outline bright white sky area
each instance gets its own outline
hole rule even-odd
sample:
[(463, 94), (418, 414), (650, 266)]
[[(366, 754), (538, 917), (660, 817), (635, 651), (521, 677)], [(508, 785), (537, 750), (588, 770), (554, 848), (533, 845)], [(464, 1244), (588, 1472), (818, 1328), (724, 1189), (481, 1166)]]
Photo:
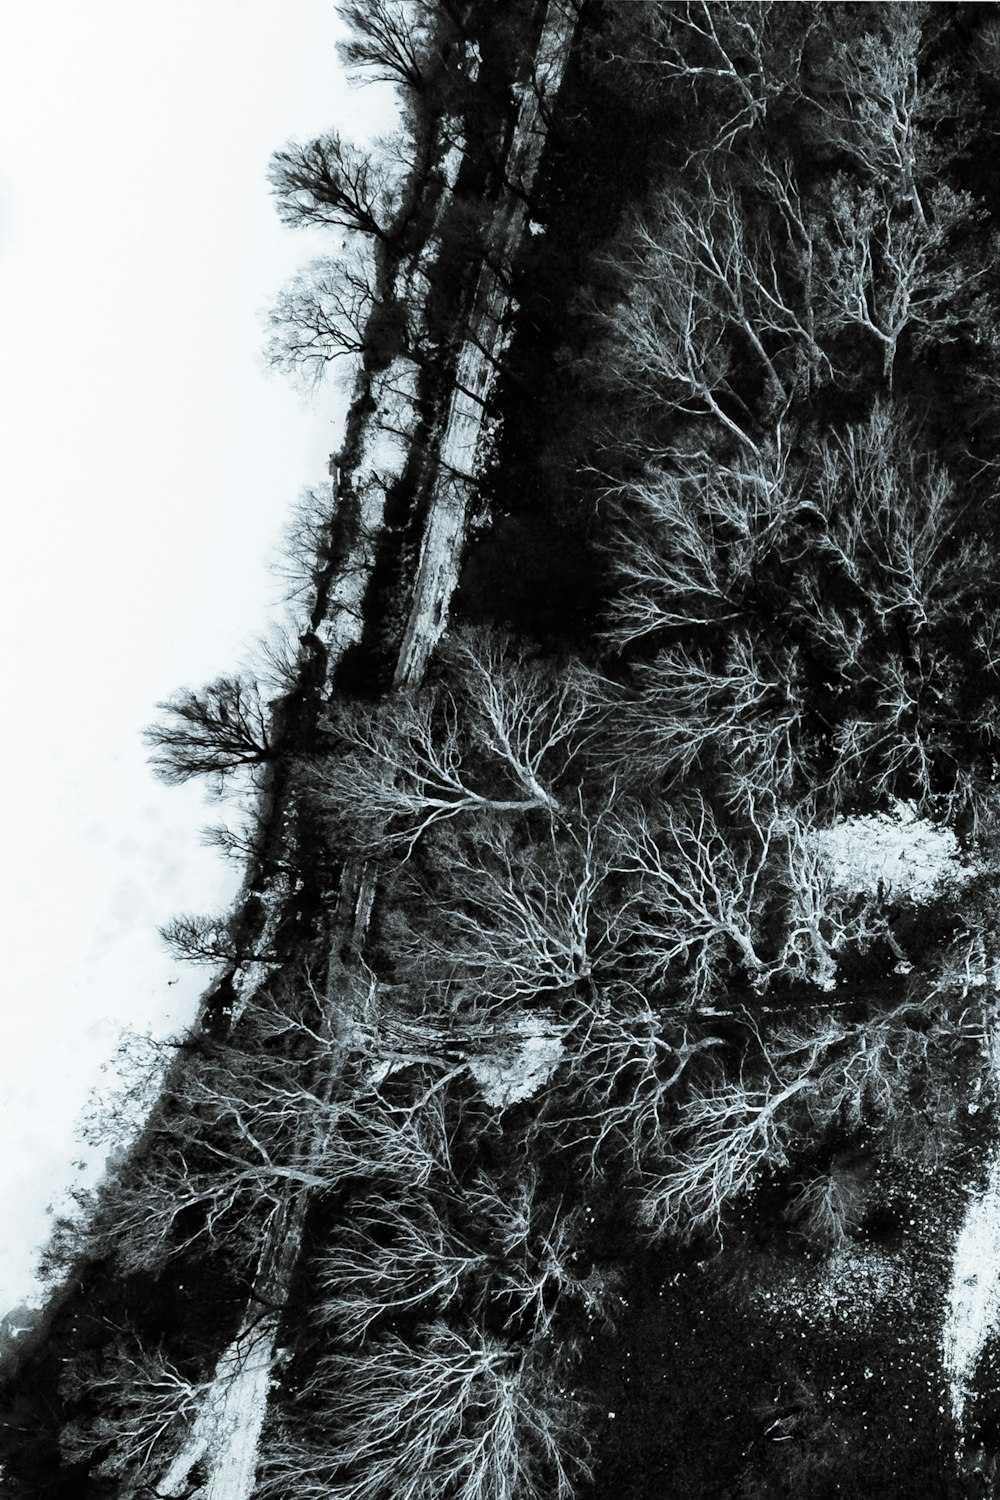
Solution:
[(263, 315), (283, 281), (309, 258), (336, 249), (328, 240), (280, 226), (265, 181), (268, 156), (286, 141), (338, 128), (363, 141), (392, 127), (392, 100), (387, 88), (347, 89), (334, 47), (343, 30), (331, 0), (181, 0), (164, 7), (119, 0), (34, 0), (7, 10), (0, 64), (0, 477), (3, 523), (0, 593), (4, 670), (2, 944), (0, 1082), (0, 1314), (31, 1292), (35, 1250), (82, 1154), (73, 1127), (123, 1026), (169, 1031), (189, 1021), (207, 976), (166, 956), (156, 929), (179, 911), (218, 909), (236, 892), (237, 874), (200, 844), (199, 829), (218, 817), (197, 787), (166, 789), (150, 776), (140, 735), (158, 700), (236, 668), (276, 611), (281, 585), (270, 569), (286, 513), (303, 486), (325, 482), (327, 457), (341, 442), (345, 398), (332, 387), (307, 400), (262, 365)]

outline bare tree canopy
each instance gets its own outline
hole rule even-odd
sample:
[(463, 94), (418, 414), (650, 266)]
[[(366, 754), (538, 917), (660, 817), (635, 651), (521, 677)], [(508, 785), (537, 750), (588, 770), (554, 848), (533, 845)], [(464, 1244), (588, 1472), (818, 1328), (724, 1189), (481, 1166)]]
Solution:
[(366, 348), (366, 330), (372, 310), (380, 304), (374, 266), (364, 254), (344, 255), (338, 259), (315, 260), (282, 289), (269, 317), (272, 333), (266, 353), (271, 365), (292, 374), (301, 374), (310, 384), (318, 383), (331, 361), (348, 356), (361, 356)]
[[(411, 1340), (387, 1333), (361, 1351), (332, 1355), (324, 1364), (303, 1406), (302, 1421), (288, 1426), (276, 1445), (270, 1473), (260, 1492), (267, 1497), (287, 1494), (290, 1481), (299, 1493), (340, 1495), (345, 1500), (390, 1500), (403, 1493), (411, 1500), (434, 1500), (442, 1494), (490, 1500), (570, 1500), (574, 1478), (586, 1470), (587, 1446), (578, 1423), (576, 1402), (558, 1390), (543, 1363), (516, 1346), (470, 1327), (455, 1328), (438, 1319), (421, 1326)], [(318, 1403), (324, 1422), (309, 1421), (310, 1406)]]
[(394, 242), (398, 197), (396, 176), (386, 158), (356, 147), (334, 132), (303, 145), (291, 144), (273, 156), (268, 174), (282, 221), (291, 226), (310, 224), (357, 232), (387, 244)]
[(338, 52), (344, 65), (369, 80), (398, 84), (418, 94), (426, 92), (438, 62), (438, 54), (432, 43), (432, 32), (444, 23), (444, 12), (423, 0), (355, 0), (340, 7), (340, 14), (352, 31), (350, 39), (338, 45)]
[(456, 639), (449, 648), (453, 671), (450, 685), (398, 696), (377, 705), (342, 705), (327, 724), (337, 744), (334, 753), (316, 762), (310, 774), (319, 805), (333, 822), (370, 851), (395, 846), (412, 850), (426, 830), (443, 822), (483, 813), (514, 814), (538, 811), (552, 816), (559, 811), (559, 786), (579, 749), (592, 710), (574, 673), (559, 678), (501, 636), (480, 632)]
[(170, 784), (179, 784), (199, 776), (224, 777), (240, 769), (256, 767), (270, 760), (275, 752), (271, 742), (269, 713), (255, 682), (246, 675), (219, 678), (198, 692), (187, 690), (158, 705), (166, 717), (143, 732), (153, 752), (149, 760), (158, 777)]

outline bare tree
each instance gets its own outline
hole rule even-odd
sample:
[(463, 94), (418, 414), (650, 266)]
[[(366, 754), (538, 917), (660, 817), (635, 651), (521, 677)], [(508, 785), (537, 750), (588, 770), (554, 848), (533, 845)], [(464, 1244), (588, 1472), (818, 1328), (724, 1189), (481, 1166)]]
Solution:
[(582, 1234), (583, 1211), (546, 1203), (538, 1189), (538, 1172), (529, 1166), (513, 1182), (497, 1180), (480, 1169), (464, 1194), (464, 1213), (475, 1226), (475, 1236), (457, 1229), (448, 1216), (449, 1203), (439, 1195), (410, 1192), (400, 1201), (369, 1191), (351, 1200), (342, 1228), (320, 1262), (321, 1297), (317, 1312), (347, 1344), (362, 1344), (375, 1324), (408, 1313), (439, 1316), (458, 1305), (477, 1316), (504, 1314), (506, 1327), (521, 1338), (541, 1339), (551, 1332), (557, 1312), (572, 1301), (592, 1317), (606, 1315), (608, 1287), (602, 1276), (578, 1265), (577, 1250)]
[(784, 404), (809, 373), (814, 381), (821, 370), (832, 373), (828, 358), (816, 342), (802, 288), (793, 277), (797, 256), (789, 254), (783, 218), (755, 229), (734, 184), (706, 169), (691, 187), (672, 184), (668, 190), (658, 195), (636, 226), (630, 248), (646, 285), (673, 284), (669, 305), (691, 307), (694, 331), (720, 319), (756, 362), (778, 407)]
[(788, 442), (779, 424), (773, 439), (761, 443), (759, 453), (728, 458), (704, 452), (666, 455), (626, 481), (610, 486), (605, 494), (618, 523), (608, 544), (619, 585), (613, 601), (607, 639), (619, 649), (650, 634), (671, 630), (723, 626), (751, 616), (750, 599), (764, 572), (788, 547), (804, 503), (801, 472), (791, 464)]
[(744, 448), (757, 454), (752, 411), (733, 385), (733, 353), (728, 336), (729, 325), (723, 309), (715, 307), (707, 317), (703, 299), (691, 275), (676, 283), (657, 274), (647, 274), (642, 250), (633, 243), (615, 263), (629, 291), (621, 303), (605, 317), (608, 336), (594, 359), (595, 378), (609, 387), (625, 391), (644, 411), (671, 412), (680, 417), (711, 418)]
[(864, 1195), (857, 1174), (850, 1171), (846, 1164), (835, 1160), (826, 1171), (806, 1179), (788, 1204), (787, 1215), (807, 1241), (824, 1250), (835, 1252), (843, 1248), (860, 1226), (864, 1207)]
[(434, 879), (428, 886), (419, 881), (405, 898), (410, 910), (410, 930), (399, 933), (397, 956), (405, 971), (451, 1006), (474, 1011), (512, 1005), (586, 984), (613, 945), (614, 913), (606, 901), (607, 862), (600, 829), (586, 826), (580, 835), (570, 831), (535, 840), (521, 838), (508, 823), (483, 820), (467, 833), (438, 838), (434, 853)]
[(741, 137), (763, 123), (772, 105), (783, 93), (798, 92), (798, 70), (807, 35), (783, 24), (785, 7), (770, 0), (739, 3), (694, 0), (666, 9), (655, 0), (630, 0), (613, 8), (615, 29), (611, 34), (625, 50), (619, 57), (633, 68), (654, 70), (688, 92), (696, 113), (702, 113), (714, 128), (705, 153), (732, 150)]
[(921, 193), (933, 158), (935, 128), (952, 110), (944, 79), (927, 65), (928, 42), (933, 38), (933, 8), (925, 3), (879, 3), (865, 7), (860, 34), (839, 35), (838, 17), (828, 12), (816, 15), (824, 35), (816, 54), (820, 64), (813, 82), (813, 97), (825, 136), (839, 150), (845, 152), (883, 193), (909, 200), (919, 221), (926, 219)]
[(302, 605), (310, 612), (315, 603), (317, 589), (324, 574), (334, 562), (335, 529), (339, 503), (328, 486), (304, 489), (292, 509), (284, 530), (278, 556), (274, 564), (275, 571), (284, 581), (286, 588), (285, 598), (289, 604)]
[[(954, 1053), (958, 1043), (981, 1045), (985, 1018), (975, 1007), (947, 1009), (936, 1005), (934, 993), (916, 994), (888, 1011), (854, 1023), (828, 1009), (759, 1039), (760, 1055), (734, 1078), (719, 1069), (713, 1079), (698, 1081), (678, 1104), (662, 1156), (650, 1155), (638, 1180), (640, 1219), (655, 1236), (718, 1232), (725, 1206), (752, 1193), (765, 1174), (787, 1168), (792, 1142), (818, 1139), (831, 1129), (839, 1136), (863, 1126), (879, 1131), (892, 1150), (911, 1158), (926, 1131), (915, 1118), (913, 1096), (939, 1080), (942, 1103), (954, 1086)], [(830, 1215), (849, 1212), (849, 1203), (836, 1203), (836, 1187), (828, 1187), (825, 1204), (817, 1200), (822, 1188), (814, 1188), (800, 1207), (812, 1213), (815, 1225), (829, 1234), (838, 1232)]]
[(307, 1395), (316, 1417), (290, 1421), (276, 1439), (261, 1490), (263, 1496), (286, 1494), (289, 1483), (306, 1500), (336, 1494), (344, 1500), (437, 1500), (443, 1493), (464, 1500), (570, 1500), (575, 1477), (586, 1473), (587, 1445), (578, 1404), (558, 1390), (552, 1371), (528, 1353), (472, 1328), (462, 1329), (437, 1321), (419, 1328), (412, 1342), (387, 1334), (359, 1351), (331, 1357), (322, 1363)]
[(278, 964), (282, 961), (272, 950), (262, 949), (249, 931), (241, 931), (239, 911), (219, 916), (183, 914), (172, 919), (160, 929), (160, 934), (173, 956), (185, 962), (216, 964), (225, 962)]
[(748, 154), (748, 168), (757, 189), (781, 229), (782, 259), (787, 283), (795, 288), (796, 306), (806, 335), (802, 348), (807, 357), (802, 374), (816, 379), (821, 371), (833, 378), (837, 375), (828, 354), (822, 348), (816, 309), (822, 289), (823, 268), (819, 252), (819, 241), (822, 231), (798, 180), (797, 169), (789, 157), (771, 156), (766, 150), (751, 148)]
[[(802, 204), (790, 167), (767, 163), (761, 175), (764, 194), (748, 204), (744, 190), (713, 168), (700, 169), (692, 185), (671, 181), (630, 229), (607, 265), (625, 281), (627, 292), (620, 305), (601, 315), (608, 335), (596, 358), (610, 367), (596, 378), (621, 382), (648, 407), (656, 403), (681, 416), (710, 418), (737, 439), (749, 467), (766, 462), (760, 424), (786, 409), (791, 399), (835, 375), (813, 307), (819, 266), (818, 231)], [(763, 383), (765, 395), (751, 400), (747, 392)]]
[(807, 1070), (784, 1084), (765, 1078), (758, 1084), (739, 1078), (696, 1090), (686, 1100), (674, 1130), (674, 1150), (659, 1169), (649, 1169), (639, 1195), (638, 1218), (656, 1239), (669, 1234), (685, 1238), (718, 1230), (724, 1206), (751, 1193), (765, 1171), (785, 1166), (792, 1125), (790, 1105), (811, 1085)]
[[(340, 595), (335, 601), (337, 610), (354, 612), (358, 607), (353, 598), (349, 604), (343, 596), (350, 593), (359, 578), (366, 579), (370, 571), (371, 550), (375, 541), (375, 531), (364, 523), (356, 497), (349, 492), (332, 495), (329, 488), (308, 488), (303, 491), (292, 509), (274, 564), (274, 570), (285, 584), (285, 602), (291, 606), (298, 621), (312, 626), (320, 597)], [(299, 645), (310, 643), (316, 650), (318, 639), (309, 629), (297, 638)]]
[(345, 255), (340, 258), (313, 261), (282, 290), (270, 314), (271, 335), (266, 354), (272, 366), (303, 377), (314, 386), (320, 381), (331, 363), (340, 358), (364, 355), (368, 320), (379, 299), (373, 265), (361, 254)]
[(511, 649), (505, 640), (482, 634), (456, 640), (449, 653), (453, 671), (448, 684), (392, 697), (376, 705), (341, 708), (326, 725), (338, 743), (329, 756), (315, 763), (310, 776), (320, 805), (341, 832), (370, 850), (395, 846), (409, 853), (433, 826), (482, 814), (559, 813), (557, 790), (577, 750), (590, 710), (573, 673), (560, 676)]
[[(257, 1099), (247, 1100), (222, 1086), (203, 1101), (219, 1109), (213, 1128), (172, 1125), (125, 1178), (110, 1187), (88, 1239), (103, 1254), (114, 1254), (124, 1270), (150, 1270), (195, 1244), (205, 1249), (224, 1247), (231, 1263), (253, 1271), (263, 1234), (294, 1196), (328, 1190), (352, 1177), (382, 1170), (399, 1186), (426, 1176), (438, 1162), (425, 1136), (434, 1110), (430, 1106), (420, 1121), (398, 1120), (387, 1109), (363, 1111), (344, 1106), (335, 1110), (317, 1089), (286, 1091), (282, 1119)], [(324, 1127), (323, 1148), (316, 1144), (314, 1132), (302, 1131), (295, 1146), (294, 1111)]]
[(198, 776), (212, 776), (220, 782), (237, 770), (256, 767), (274, 758), (268, 707), (262, 702), (257, 683), (247, 674), (216, 679), (199, 692), (187, 690), (156, 706), (168, 716), (145, 731), (144, 737), (155, 753), (149, 758), (158, 777), (171, 784), (179, 784)]
[(967, 727), (953, 695), (960, 678), (946, 644), (955, 618), (980, 613), (994, 589), (974, 538), (957, 539), (955, 530), (960, 511), (953, 481), (940, 466), (919, 462), (888, 407), (880, 403), (867, 421), (820, 445), (813, 468), (812, 501), (823, 527), (813, 543), (816, 574), (806, 580), (795, 605), (818, 649), (839, 675), (848, 708), (835, 732), (841, 778), (867, 777), (877, 795), (889, 795), (902, 786), (923, 797), (931, 794), (939, 780), (941, 762), (953, 759), (948, 747), (964, 737)]
[(457, 675), (469, 705), (479, 705), (472, 733), (479, 751), (507, 762), (530, 789), (541, 791), (540, 779), (552, 764), (562, 770), (571, 762), (586, 729), (591, 712), (572, 670), (565, 670), (565, 664), (538, 659), (503, 632), (475, 630), (453, 635), (441, 654)]
[(302, 145), (292, 143), (272, 158), (269, 175), (281, 219), (292, 226), (311, 224), (357, 232), (389, 246), (396, 244), (398, 231), (399, 189), (397, 175), (385, 153), (368, 153), (346, 141), (335, 132)]
[(668, 1138), (668, 1148), (659, 1159), (649, 1158), (639, 1184), (638, 1218), (655, 1237), (671, 1234), (686, 1238), (718, 1230), (725, 1206), (752, 1193), (765, 1173), (787, 1166), (789, 1142), (806, 1117), (802, 1110), (809, 1094), (815, 1094), (828, 1054), (845, 1040), (845, 1028), (831, 1016), (823, 1016), (815, 1031), (787, 1035), (778, 1043), (763, 1047), (763, 1068), (750, 1073), (746, 1067), (734, 1078), (717, 1069), (714, 1079), (696, 1082), (679, 1105)]
[[(678, 416), (712, 419), (737, 439), (744, 453), (760, 454), (759, 420), (787, 406), (790, 397), (832, 371), (829, 360), (817, 341), (807, 291), (811, 284), (811, 247), (783, 203), (771, 217), (757, 199), (747, 208), (742, 191), (723, 172), (701, 167), (691, 187), (686, 180), (668, 182), (605, 262), (628, 289), (619, 306), (599, 315), (609, 334), (598, 354), (597, 379), (624, 386), (648, 409), (665, 408)], [(758, 393), (763, 380), (765, 400)]]
[(743, 972), (753, 988), (763, 990), (779, 976), (828, 990), (835, 982), (838, 952), (849, 943), (865, 946), (877, 930), (877, 915), (866, 901), (840, 894), (803, 823), (769, 799), (744, 809), (750, 826), (727, 830), (700, 794), (687, 807), (667, 808), (656, 821), (642, 810), (618, 821), (616, 867), (636, 882), (621, 913), (620, 942), (637, 984), (680, 988), (695, 1006), (705, 1003), (734, 970)]
[(201, 829), (201, 841), (204, 846), (215, 850), (244, 870), (249, 863), (264, 863), (267, 869), (281, 872), (287, 875), (300, 872), (301, 862), (296, 858), (293, 832), (287, 825), (279, 831), (271, 826), (266, 810), (255, 799), (248, 807), (240, 809), (238, 821), (231, 817)]
[(950, 545), (958, 509), (953, 482), (942, 466), (920, 460), (914, 434), (888, 403), (878, 401), (868, 418), (818, 441), (800, 441), (794, 462), (782, 431), (757, 454), (713, 461), (707, 454), (669, 454), (607, 492), (621, 523), (621, 538), (610, 545), (622, 586), (607, 636), (620, 649), (652, 633), (694, 627), (737, 629), (752, 621), (771, 626), (787, 635), (786, 621), (803, 625), (824, 659), (846, 670), (859, 660), (856, 628), (865, 636), (903, 622), (912, 637), (940, 625), (954, 611), (960, 595), (982, 584), (973, 544)]
[(628, 697), (611, 735), (619, 763), (641, 776), (661, 780), (679, 775), (685, 777), (696, 767), (713, 770), (729, 799), (741, 802), (756, 788), (761, 794), (774, 794), (791, 786), (800, 762), (800, 734), (806, 711), (801, 659), (795, 649), (784, 647), (769, 649), (756, 634), (740, 630), (728, 642), (721, 660), (714, 663), (710, 654), (679, 647), (668, 648), (633, 673), (636, 695)]
[(709, 806), (699, 796), (689, 811), (668, 809), (659, 827), (642, 811), (618, 827), (619, 867), (636, 882), (622, 917), (621, 936), (639, 984), (685, 986), (694, 1004), (704, 1004), (734, 959), (745, 970), (752, 984), (765, 985), (769, 963), (760, 951), (759, 928), (763, 905), (770, 899), (770, 885), (764, 874), (778, 829), (771, 820), (762, 824), (760, 842), (751, 838), (734, 844), (725, 835)]
[(954, 342), (962, 331), (978, 326), (987, 310), (977, 292), (987, 268), (982, 259), (975, 265), (954, 250), (955, 228), (974, 224), (978, 216), (973, 197), (940, 183), (925, 190), (926, 212), (919, 217), (909, 209), (903, 215), (878, 185), (856, 185), (843, 175), (831, 185), (824, 231), (818, 241), (824, 273), (820, 283), (820, 319), (830, 330), (862, 329), (881, 345), (884, 378), (890, 390), (900, 339), (908, 333), (920, 347)]
[(528, 1338), (531, 1347), (551, 1346), (558, 1318), (571, 1305), (590, 1320), (609, 1321), (609, 1306), (615, 1278), (581, 1261), (580, 1250), (585, 1238), (585, 1214), (582, 1204), (567, 1210), (562, 1199), (553, 1205), (540, 1190), (539, 1172), (535, 1165), (525, 1164), (512, 1182), (479, 1171), (468, 1193), (469, 1206), (478, 1221), (489, 1225), (493, 1275), (484, 1285), (481, 1309), (501, 1308), (507, 1313), (504, 1330)]
[(731, 794), (742, 795), (741, 787), (773, 792), (792, 783), (807, 705), (803, 633), (789, 630), (787, 583), (802, 548), (802, 516), (810, 510), (802, 468), (791, 461), (788, 443), (780, 425), (773, 440), (761, 444), (760, 452), (714, 460), (705, 452), (673, 454), (609, 491), (618, 524), (608, 545), (620, 585), (613, 599), (605, 638), (623, 652), (649, 637), (663, 636), (670, 644), (632, 668), (624, 690), (594, 678), (589, 688), (596, 701), (610, 696), (616, 707), (605, 735), (617, 765), (643, 777), (685, 776), (697, 765), (724, 779)]
[(370, 80), (396, 84), (417, 94), (425, 92), (440, 63), (438, 50), (433, 44), (433, 33), (446, 22), (445, 12), (421, 0), (356, 0), (341, 6), (340, 13), (353, 33), (348, 41), (338, 44), (339, 57), (346, 67)]
[(61, 1394), (70, 1396), (83, 1387), (91, 1401), (98, 1402), (98, 1413), (88, 1421), (77, 1420), (65, 1425), (60, 1434), (60, 1450), (67, 1464), (80, 1464), (108, 1448), (93, 1472), (103, 1476), (131, 1476), (161, 1461), (194, 1420), (210, 1384), (182, 1374), (161, 1348), (147, 1348), (130, 1329), (120, 1330), (99, 1364), (72, 1370), (72, 1383), (64, 1378)]
[(441, 692), (396, 697), (372, 709), (341, 710), (327, 726), (344, 747), (317, 764), (312, 783), (319, 794), (319, 803), (345, 832), (370, 848), (397, 845), (410, 851), (433, 824), (473, 812), (493, 811), (503, 813), (553, 810), (549, 794), (537, 786), (498, 787), (494, 766), (478, 777), (468, 758), (465, 725), (458, 705), (449, 694)]
[(373, 1324), (417, 1310), (425, 1316), (441, 1314), (453, 1303), (470, 1298), (470, 1284), (484, 1277), (489, 1257), (485, 1249), (475, 1247), (445, 1220), (438, 1205), (411, 1192), (402, 1202), (389, 1202), (383, 1193), (368, 1192), (351, 1200), (342, 1228), (331, 1247), (324, 1252), (317, 1267), (321, 1286), (318, 1316), (332, 1325), (337, 1337), (348, 1344), (363, 1344)]
[[(823, 528), (814, 541), (819, 568), (853, 591), (857, 606), (879, 632), (900, 626), (911, 643), (942, 628), (986, 581), (974, 541), (952, 541), (960, 510), (953, 481), (940, 465), (920, 459), (911, 433), (886, 403), (878, 403), (866, 421), (851, 426), (818, 445), (808, 471), (811, 485), (810, 503)], [(814, 597), (808, 600), (809, 628), (834, 651), (846, 652), (839, 625), (823, 621), (824, 600)], [(844, 662), (854, 660), (854, 649), (847, 649)]]
[(449, 1148), (439, 1090), (432, 1088), (410, 1109), (388, 1102), (364, 1076), (374, 1065), (365, 1031), (344, 1020), (333, 1032), (318, 1032), (289, 1009), (249, 1007), (231, 1043), (208, 1042), (185, 1055), (170, 1074), (140, 1146), (118, 1175), (101, 1190), (89, 1235), (101, 1253), (114, 1253), (125, 1267), (149, 1268), (192, 1244), (225, 1245), (231, 1257), (253, 1263), (264, 1227), (297, 1194), (329, 1190), (353, 1176), (394, 1183), (393, 1192), (428, 1182), (435, 1173), (448, 1170)]
[(594, 679), (591, 692), (617, 701), (613, 734), (617, 763), (654, 778), (711, 766), (732, 795), (788, 788), (811, 738), (819, 732), (837, 751), (835, 778), (842, 790), (867, 775), (879, 795), (955, 790), (977, 737), (988, 736), (985, 720), (957, 707), (962, 674), (950, 644), (955, 617), (980, 618), (992, 614), (995, 590), (980, 542), (956, 532), (961, 510), (953, 480), (940, 465), (920, 459), (915, 434), (887, 402), (879, 401), (868, 417), (820, 440), (803, 437), (793, 459), (791, 442), (780, 432), (756, 454), (738, 453), (713, 465), (705, 453), (665, 453), (609, 492), (621, 525), (610, 548), (622, 585), (612, 608), (606, 638), (626, 654), (647, 637), (667, 642), (654, 657), (645, 651), (621, 688)]
[(543, 1115), (532, 1125), (532, 1134), (555, 1131), (557, 1140), (573, 1149), (583, 1148), (588, 1169), (595, 1177), (612, 1161), (623, 1160), (630, 1171), (639, 1173), (663, 1150), (688, 1080), (688, 1070), (706, 1054), (723, 1046), (721, 1038), (711, 1035), (699, 1036), (689, 1020), (670, 1008), (656, 1009), (630, 986), (611, 987), (585, 1003), (574, 1031), (565, 1038), (566, 1061), (553, 1085), (554, 1124)]

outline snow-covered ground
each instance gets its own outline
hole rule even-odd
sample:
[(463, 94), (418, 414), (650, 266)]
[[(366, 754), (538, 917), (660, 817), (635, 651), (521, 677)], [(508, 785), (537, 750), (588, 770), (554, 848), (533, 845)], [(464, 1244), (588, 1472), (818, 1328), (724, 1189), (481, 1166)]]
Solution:
[(374, 404), (363, 431), (360, 456), (351, 474), (351, 483), (360, 508), (360, 528), (355, 542), (331, 591), (328, 614), (321, 631), (329, 652), (328, 670), (333, 668), (349, 645), (359, 640), (362, 632), (362, 605), (374, 562), (378, 535), (383, 527), (386, 491), (398, 481), (405, 469), (418, 416), (417, 408), (419, 368), (407, 358), (398, 356), (386, 370), (372, 377), (370, 394)]
[[(266, 953), (272, 949), (291, 891), (290, 882), (284, 874), (278, 874), (269, 882), (265, 897), (266, 915), (260, 934), (254, 941), (257, 952)], [(231, 1024), (235, 1025), (240, 1020), (254, 996), (261, 987), (273, 975), (273, 966), (265, 960), (250, 960), (235, 971), (232, 980), (234, 999)]]
[[(979, 1358), (989, 1337), (1000, 1330), (1000, 1152), (997, 1148), (985, 1187), (971, 1197), (953, 1250), (951, 1283), (943, 1333), (943, 1356), (956, 1423), (961, 1426), (971, 1382)], [(995, 1080), (1000, 1078), (1000, 1037), (994, 1037), (989, 1063)]]
[(910, 803), (897, 802), (892, 813), (843, 819), (830, 828), (818, 830), (813, 834), (815, 845), (830, 867), (833, 882), (842, 889), (860, 894), (882, 892), (886, 898), (916, 903), (930, 899), (944, 888), (968, 877), (971, 868), (960, 861), (958, 842), (953, 832), (918, 816)]
[(913, 1280), (904, 1255), (860, 1242), (847, 1241), (820, 1261), (804, 1261), (793, 1270), (788, 1268), (780, 1279), (763, 1277), (755, 1283), (748, 1297), (752, 1304), (785, 1319), (792, 1319), (805, 1325), (863, 1332), (869, 1329), (874, 1309), (892, 1307), (904, 1311), (913, 1304)]
[(255, 1314), (219, 1359), (212, 1384), (184, 1444), (155, 1489), (159, 1495), (175, 1497), (191, 1493), (192, 1472), (198, 1464), (208, 1478), (196, 1491), (200, 1500), (249, 1500), (255, 1485), (259, 1440), (266, 1411), (274, 1357), (277, 1322), (275, 1314)]
[(523, 1015), (509, 1028), (496, 1049), (470, 1058), (468, 1065), (480, 1088), (486, 1103), (501, 1109), (533, 1097), (557, 1068), (564, 1051), (564, 1043), (559, 1032), (541, 1016)]

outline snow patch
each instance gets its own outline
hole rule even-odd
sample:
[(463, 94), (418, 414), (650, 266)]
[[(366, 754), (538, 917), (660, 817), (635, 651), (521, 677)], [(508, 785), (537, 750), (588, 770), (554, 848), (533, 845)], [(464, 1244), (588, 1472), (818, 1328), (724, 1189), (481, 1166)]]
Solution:
[(446, 137), (451, 136), (452, 142), (441, 161), (441, 170), (444, 181), (449, 192), (454, 189), (465, 154), (465, 141), (461, 132), (462, 118), (458, 116), (446, 116), (442, 122), (441, 131)]
[(971, 1200), (955, 1246), (948, 1306), (943, 1335), (944, 1365), (949, 1381), (952, 1407), (957, 1425), (961, 1425), (972, 1376), (987, 1339), (1000, 1325), (1000, 1158), (999, 1154), (993, 1163), (986, 1189)]
[[(232, 1009), (232, 1024), (239, 1022), (257, 992), (273, 974), (273, 964), (260, 960), (250, 960), (242, 965), (233, 975), (232, 986), (236, 997)], [(282, 914), (287, 909), (290, 887), (287, 876), (279, 875), (271, 883), (264, 896), (266, 904), (266, 916), (260, 934), (255, 940), (255, 947), (262, 952), (268, 952), (277, 936)]]
[(771, 1268), (758, 1262), (744, 1285), (747, 1304), (770, 1320), (780, 1339), (800, 1340), (814, 1333), (850, 1340), (868, 1337), (880, 1323), (904, 1327), (906, 1320), (919, 1318), (920, 1286), (905, 1252), (894, 1252), (875, 1244), (849, 1240), (817, 1262), (803, 1259), (775, 1263)]
[(196, 1464), (201, 1464), (209, 1478), (198, 1490), (199, 1500), (249, 1500), (255, 1485), (260, 1435), (267, 1407), (277, 1328), (277, 1317), (267, 1313), (246, 1326), (219, 1359), (211, 1386), (184, 1445), (156, 1488), (161, 1496), (177, 1496), (190, 1492), (190, 1475)]
[(468, 1065), (489, 1105), (502, 1109), (533, 1097), (557, 1068), (564, 1052), (564, 1043), (561, 1036), (541, 1017), (523, 1016), (504, 1038), (505, 1045), (492, 1052), (470, 1058)]
[(912, 804), (897, 801), (892, 813), (844, 819), (832, 827), (813, 832), (814, 846), (829, 868), (833, 885), (852, 894), (882, 894), (886, 897), (918, 903), (970, 877), (971, 870), (960, 862), (958, 842), (953, 831), (918, 817)]
[(848, 1243), (827, 1256), (801, 1288), (797, 1299), (789, 1299), (790, 1306), (798, 1302), (802, 1315), (817, 1323), (855, 1326), (861, 1331), (869, 1325), (868, 1309), (885, 1304), (906, 1305), (914, 1300), (910, 1274), (900, 1260), (876, 1246)]
[[(952, 1407), (957, 1426), (961, 1426), (965, 1406), (977, 1362), (989, 1336), (1000, 1328), (1000, 1153), (997, 1149), (984, 1191), (974, 1195), (970, 1201), (956, 1241), (952, 1259), (952, 1275), (943, 1334), (944, 1365), (949, 1380)], [(1000, 1037), (996, 1037), (991, 1047), (991, 1066), (995, 1078), (1000, 1072)]]
[(410, 447), (409, 438), (396, 431), (381, 426), (373, 435), (366, 454), (366, 466), (384, 483), (390, 483), (400, 478), (404, 470)]
[(409, 456), (412, 437), (418, 421), (417, 403), (419, 371), (414, 362), (404, 357), (397, 357), (386, 370), (373, 378), (371, 392), (376, 407), (365, 429), (361, 456), (354, 474), (355, 488), (359, 493), (374, 481), (381, 486), (393, 483), (401, 477)]

